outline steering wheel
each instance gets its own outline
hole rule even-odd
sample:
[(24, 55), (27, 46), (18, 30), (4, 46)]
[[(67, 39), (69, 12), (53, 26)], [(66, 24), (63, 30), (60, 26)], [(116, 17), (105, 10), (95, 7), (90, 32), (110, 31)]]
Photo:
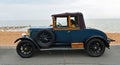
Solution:
[(62, 24), (58, 22), (58, 26), (61, 27), (62, 25)]

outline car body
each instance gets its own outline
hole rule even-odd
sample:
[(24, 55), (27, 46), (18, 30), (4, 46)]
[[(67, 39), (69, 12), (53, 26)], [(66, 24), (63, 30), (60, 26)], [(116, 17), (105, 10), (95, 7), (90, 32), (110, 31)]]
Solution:
[[(28, 31), (29, 35), (22, 35), (24, 36), (20, 38), (15, 41), (16, 42), (20, 40), (21, 42), (18, 43), (17, 48), (17, 50), (16, 48), (18, 54), (22, 57), (29, 57), (34, 53), (29, 54), (28, 52), (28, 56), (26, 51), (26, 54), (22, 53), (20, 48), (22, 48), (19, 46), (23, 46), (23, 51), (27, 50), (32, 48), (32, 52), (33, 51), (33, 47), (34, 48), (42, 50), (41, 49), (45, 50), (44, 49), (61, 49), (67, 48), (65, 49), (79, 49), (83, 48), (87, 51), (88, 55), (98, 57), (96, 56), (101, 56), (104, 52), (105, 51), (105, 47), (109, 48), (110, 45), (109, 44), (111, 40), (112, 39), (109, 39), (105, 33), (99, 30), (91, 28), (86, 28), (86, 26), (84, 21), (83, 14), (80, 12), (77, 12), (73, 13), (66, 13), (56, 14), (52, 15), (52, 20), (53, 24), (51, 26), (47, 27), (31, 27)], [(24, 49), (24, 44), (25, 44), (28, 43), (28, 46), (27, 45), (26, 45)], [(26, 48), (28, 47), (29, 47), (30, 48)]]

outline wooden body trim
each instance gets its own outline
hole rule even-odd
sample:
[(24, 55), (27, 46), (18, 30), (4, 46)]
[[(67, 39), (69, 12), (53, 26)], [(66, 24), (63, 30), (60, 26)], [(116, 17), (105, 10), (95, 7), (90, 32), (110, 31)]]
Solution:
[(68, 25), (68, 27), (56, 27), (56, 21), (54, 16), (52, 16), (53, 21), (52, 19), (53, 25), (53, 30), (80, 30), (80, 27), (72, 27), (70, 19), (71, 16), (69, 16), (67, 17), (68, 21), (67, 19)]

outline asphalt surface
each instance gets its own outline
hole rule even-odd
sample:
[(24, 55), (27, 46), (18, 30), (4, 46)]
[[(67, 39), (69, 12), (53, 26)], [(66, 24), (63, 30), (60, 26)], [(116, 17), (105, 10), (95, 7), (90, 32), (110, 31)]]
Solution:
[(0, 48), (0, 65), (120, 65), (120, 46), (111, 46), (111, 49), (106, 49), (105, 53), (100, 57), (90, 57), (86, 54), (84, 50), (64, 50), (66, 51), (61, 50), (53, 51), (54, 50), (50, 51), (46, 51), (36, 52), (34, 56), (30, 58), (22, 58), (17, 54), (15, 49), (13, 48)]

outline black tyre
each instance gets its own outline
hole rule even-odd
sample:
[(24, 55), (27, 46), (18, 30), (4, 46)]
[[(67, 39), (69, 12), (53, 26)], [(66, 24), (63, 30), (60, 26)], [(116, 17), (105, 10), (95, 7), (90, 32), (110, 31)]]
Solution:
[(34, 52), (34, 48), (35, 49), (33, 44), (29, 41), (27, 40), (22, 40), (24, 41), (20, 41), (17, 46), (16, 49), (16, 50), (18, 54), (19, 55), (24, 58), (28, 58), (32, 56)]
[(44, 31), (41, 31), (38, 33), (36, 41), (37, 41), (39, 45), (43, 48), (47, 48), (53, 45), (54, 40), (54, 38), (55, 40), (54, 35), (51, 31), (47, 30), (42, 30)]
[(93, 39), (89, 40), (86, 44), (85, 51), (86, 49), (87, 54), (93, 57), (97, 57), (101, 56), (104, 52), (105, 50), (105, 46), (104, 42), (100, 39)]

